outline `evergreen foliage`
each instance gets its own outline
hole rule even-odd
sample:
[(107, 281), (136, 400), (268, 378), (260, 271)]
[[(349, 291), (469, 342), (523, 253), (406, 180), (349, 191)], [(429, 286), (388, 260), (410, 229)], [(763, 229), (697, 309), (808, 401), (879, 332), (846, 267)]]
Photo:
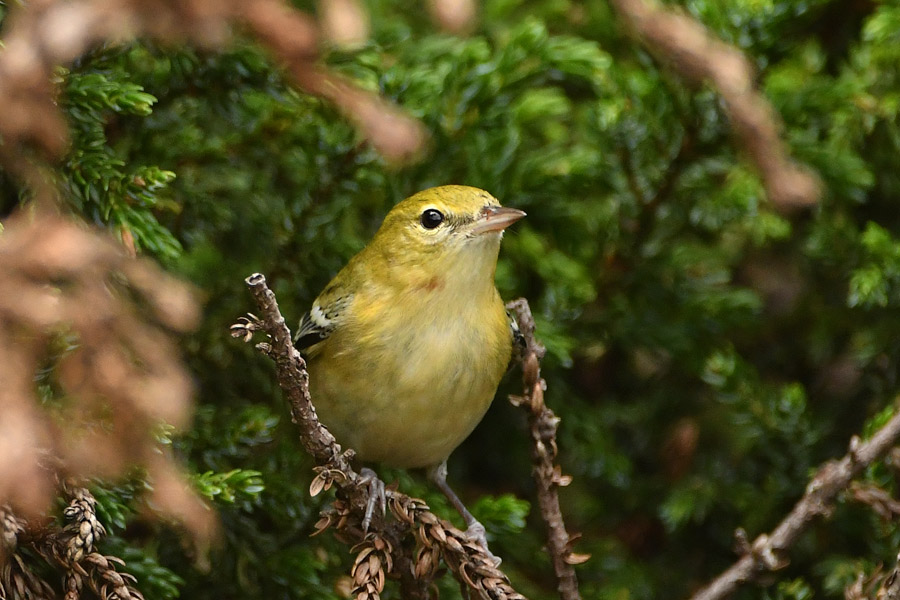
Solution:
[[(688, 86), (630, 39), (606, 2), (486, 0), (476, 31), (463, 38), (440, 32), (424, 16), (422, 2), (370, 0), (372, 39), (358, 50), (329, 52), (328, 64), (421, 119), (432, 136), (428, 154), (413, 166), (387, 166), (329, 104), (291, 90), (276, 66), (248, 41), (220, 53), (142, 43), (101, 48), (58, 74), (74, 144), (58, 174), (75, 213), (133, 238), (138, 249), (195, 284), (206, 300), (202, 328), (184, 341), (200, 403), (192, 429), (171, 442), (189, 466), (195, 486), (220, 513), (224, 536), (208, 558), (187, 556), (174, 531), (140, 521), (134, 497), (141, 481), (96, 487), (100, 516), (111, 534), (101, 551), (121, 555), (147, 599), (245, 597), (331, 599), (351, 560), (346, 547), (325, 535), (309, 538), (324, 498), (307, 495), (311, 472), (273, 381), (270, 363), (227, 336), (227, 326), (251, 307), (242, 279), (254, 271), (265, 272), (286, 314), (297, 318), (340, 267), (367, 242), (393, 203), (425, 187), (449, 183), (479, 186), (530, 215), (505, 237), (496, 281), (505, 298), (528, 297), (549, 353), (543, 364), (549, 403), (561, 417), (561, 462), (575, 482), (560, 492), (570, 529), (584, 534), (576, 549), (593, 557), (578, 569), (584, 598), (682, 598), (733, 562), (733, 531), (743, 526), (751, 538), (772, 528), (800, 496), (815, 466), (844, 453), (850, 437), (891, 414), (900, 364), (900, 168), (900, 7), (895, 2), (847, 4), (836, 0), (688, 0), (682, 8), (746, 53), (759, 70), (759, 85), (782, 117), (792, 155), (816, 169), (826, 185), (820, 205), (788, 216), (772, 211), (752, 165), (742, 157), (714, 89)], [(515, 587), (533, 599), (554, 598), (552, 572), (542, 549), (545, 530), (534, 507), (524, 423), (503, 397), (520, 385), (514, 372), (478, 431), (451, 457), (451, 480), (483, 521)], [(792, 551), (790, 567), (770, 587), (742, 589), (740, 598), (840, 598), (857, 573), (896, 559), (900, 529), (847, 498)], [(419, 475), (387, 470), (383, 475), (452, 519), (453, 512)], [(896, 486), (896, 465), (879, 465), (866, 476), (892, 492)], [(0, 174), (4, 213), (19, 201), (20, 190)], [(459, 598), (455, 584), (444, 579), (441, 598)]]

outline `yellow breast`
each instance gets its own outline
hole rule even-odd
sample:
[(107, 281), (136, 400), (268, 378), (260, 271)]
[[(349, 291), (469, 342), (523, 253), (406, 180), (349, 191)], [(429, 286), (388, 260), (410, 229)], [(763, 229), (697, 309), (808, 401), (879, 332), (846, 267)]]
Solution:
[[(309, 363), (311, 395), (321, 419), (341, 443), (356, 450), (362, 459), (403, 467), (422, 467), (441, 463), (474, 429), (490, 405), (510, 357), (511, 339), (504, 306), (493, 285), (484, 292), (488, 298), (438, 279), (427, 279), (409, 288), (401, 298), (374, 288), (357, 294), (347, 312), (346, 322), (318, 347)], [(396, 310), (400, 301), (405, 310)]]

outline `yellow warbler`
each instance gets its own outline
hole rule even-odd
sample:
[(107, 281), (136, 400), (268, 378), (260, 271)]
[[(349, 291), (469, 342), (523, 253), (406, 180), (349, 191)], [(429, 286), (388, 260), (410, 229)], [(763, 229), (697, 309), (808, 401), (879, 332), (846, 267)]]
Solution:
[(427, 467), (433, 480), (465, 518), (472, 534), (484, 541), (483, 528), (474, 520), (446, 483), (446, 458), (473, 430), (487, 410), (510, 360), (514, 331), (493, 279), (503, 230), (526, 214), (519, 210), (501, 207), (496, 199), (481, 189), (452, 185), (423, 190), (394, 206), (371, 242), (346, 265), (325, 288), (302, 319), (296, 341), (307, 358), (312, 398), (321, 420), (342, 444), (353, 448), (361, 459), (401, 467)]

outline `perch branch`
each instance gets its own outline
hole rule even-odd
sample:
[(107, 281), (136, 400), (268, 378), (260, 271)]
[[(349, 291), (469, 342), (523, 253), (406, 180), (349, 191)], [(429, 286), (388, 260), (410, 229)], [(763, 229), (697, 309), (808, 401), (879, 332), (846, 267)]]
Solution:
[(821, 194), (821, 181), (809, 168), (798, 164), (789, 157), (786, 146), (779, 137), (779, 124), (774, 110), (766, 98), (754, 88), (752, 66), (740, 51), (716, 38), (694, 19), (662, 8), (653, 7), (645, 0), (613, 0), (613, 5), (641, 41), (653, 54), (669, 63), (683, 76), (695, 82), (710, 81), (718, 91), (742, 146), (761, 175), (768, 197), (775, 207), (782, 211), (817, 204)]
[(276, 363), (276, 374), (279, 385), (289, 401), (292, 420), (302, 431), (301, 442), (305, 449), (317, 463), (345, 475), (348, 481), (355, 481), (359, 476), (349, 463), (353, 456), (344, 453), (332, 434), (319, 421), (308, 391), (308, 377), (305, 361), (293, 345), (290, 332), (278, 307), (274, 293), (268, 287), (262, 274), (254, 274), (245, 280), (263, 317), (262, 329), (269, 336), (269, 342), (256, 346)]
[(343, 451), (331, 433), (319, 421), (309, 393), (305, 361), (293, 345), (291, 334), (278, 307), (274, 293), (269, 289), (263, 274), (253, 274), (245, 280), (263, 318), (246, 317), (232, 327), (232, 335), (250, 341), (254, 332), (263, 331), (269, 339), (256, 347), (275, 362), (277, 380), (289, 403), (293, 422), (298, 426), (302, 445), (318, 464), (311, 488), (313, 495), (334, 485), (338, 489), (339, 497), (316, 524), (317, 534), (331, 526), (351, 537), (357, 557), (353, 567), (356, 598), (377, 598), (384, 580), (382, 570), (389, 570), (392, 563), (409, 565), (409, 560), (402, 560), (403, 537), (412, 530), (420, 545), (412, 567), (417, 579), (429, 581), (436, 575), (440, 557), (448, 565), (455, 578), (482, 598), (496, 600), (525, 600), (510, 585), (508, 579), (484, 548), (468, 539), (465, 534), (429, 511), (424, 502), (395, 491), (386, 490), (388, 505), (397, 522), (387, 523), (386, 515), (374, 514), (369, 533), (364, 533), (361, 527), (369, 497), (370, 486), (351, 465), (353, 451)]
[(691, 600), (719, 600), (730, 597), (742, 584), (753, 581), (762, 574), (784, 568), (788, 563), (786, 552), (818, 517), (828, 516), (833, 508), (836, 497), (850, 485), (851, 481), (869, 465), (887, 453), (900, 437), (900, 412), (897, 413), (868, 440), (863, 442), (855, 435), (851, 440), (848, 453), (839, 461), (830, 461), (821, 466), (806, 488), (805, 494), (771, 533), (761, 535), (749, 545), (748, 550), (740, 559), (708, 585), (693, 596)]
[(559, 505), (558, 488), (571, 483), (571, 477), (563, 475), (559, 466), (555, 464), (557, 453), (556, 433), (560, 420), (544, 402), (546, 383), (540, 376), (540, 359), (545, 355), (545, 349), (535, 338), (535, 323), (527, 299), (521, 298), (507, 304), (507, 309), (513, 312), (525, 342), (525, 350), (522, 358), (524, 393), (522, 397), (510, 396), (510, 402), (527, 410), (532, 442), (533, 475), (537, 486), (538, 501), (542, 516), (548, 527), (548, 548), (558, 583), (558, 590), (563, 600), (578, 600), (580, 596), (577, 580), (573, 565), (585, 562), (590, 555), (572, 553), (572, 543), (576, 540), (567, 533)]

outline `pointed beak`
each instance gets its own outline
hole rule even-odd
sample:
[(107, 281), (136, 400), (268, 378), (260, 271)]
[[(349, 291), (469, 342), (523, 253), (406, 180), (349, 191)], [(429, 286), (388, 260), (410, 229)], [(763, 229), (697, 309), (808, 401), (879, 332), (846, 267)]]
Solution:
[(517, 209), (504, 207), (484, 207), (481, 211), (471, 230), (470, 235), (478, 235), (490, 232), (501, 231), (526, 216), (525, 212)]

